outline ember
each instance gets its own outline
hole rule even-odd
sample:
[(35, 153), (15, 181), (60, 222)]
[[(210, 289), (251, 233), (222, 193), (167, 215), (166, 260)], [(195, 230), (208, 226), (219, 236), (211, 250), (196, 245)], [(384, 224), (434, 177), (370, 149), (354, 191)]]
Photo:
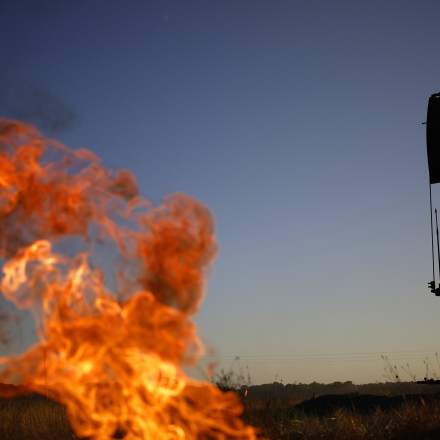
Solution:
[(159, 207), (139, 195), (134, 177), (130, 172), (110, 170), (89, 150), (72, 150), (56, 141), (47, 139), (35, 128), (17, 121), (0, 120), (0, 260), (4, 261), (0, 288), (3, 296), (19, 308), (32, 310), (39, 342), (22, 355), (1, 357), (0, 382), (26, 384), (32, 390), (49, 396), (66, 406), (70, 423), (77, 436), (108, 440), (116, 432), (124, 432), (126, 439), (256, 438), (255, 431), (241, 420), (242, 406), (234, 393), (223, 393), (215, 386), (189, 378), (183, 371), (184, 366), (195, 365), (203, 351), (192, 318), (204, 296), (206, 273), (217, 251), (212, 218), (207, 208), (185, 194), (168, 196)]

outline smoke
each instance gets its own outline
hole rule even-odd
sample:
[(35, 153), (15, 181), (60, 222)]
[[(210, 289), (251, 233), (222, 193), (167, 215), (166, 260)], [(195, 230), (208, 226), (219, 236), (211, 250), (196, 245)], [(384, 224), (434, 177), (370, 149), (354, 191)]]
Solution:
[(0, 114), (7, 117), (28, 122), (38, 127), (45, 132), (55, 133), (60, 133), (74, 128), (78, 121), (78, 116), (71, 106), (44, 87), (30, 82), (23, 81), (19, 82), (6, 78), (0, 78)]
[(12, 332), (11, 328), (15, 325), (16, 327), (20, 321), (20, 317), (16, 314), (10, 312), (2, 303), (2, 308), (0, 308), (0, 346), (10, 346), (13, 341)]

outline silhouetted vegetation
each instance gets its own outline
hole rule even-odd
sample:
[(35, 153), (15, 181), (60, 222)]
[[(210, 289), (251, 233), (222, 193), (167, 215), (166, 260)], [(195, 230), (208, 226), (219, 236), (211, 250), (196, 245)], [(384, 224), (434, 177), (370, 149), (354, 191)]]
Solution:
[(324, 395), (365, 394), (390, 396), (395, 395), (424, 394), (433, 394), (440, 393), (440, 385), (435, 385), (429, 386), (412, 382), (394, 382), (363, 384), (357, 385), (350, 381), (344, 382), (337, 382), (326, 384), (315, 382), (308, 384), (296, 383), (298, 384), (286, 384), (275, 382), (271, 384), (255, 385), (246, 387), (242, 386), (239, 388), (247, 388), (247, 393), (249, 398), (255, 398), (259, 399), (296, 402), (303, 401)]

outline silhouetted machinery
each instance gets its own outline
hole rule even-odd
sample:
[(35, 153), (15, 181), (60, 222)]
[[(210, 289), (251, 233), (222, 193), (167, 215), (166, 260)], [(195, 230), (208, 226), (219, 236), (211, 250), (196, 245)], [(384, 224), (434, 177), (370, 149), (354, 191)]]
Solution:
[[(440, 93), (437, 93), (430, 96), (428, 104), (426, 127), (426, 131), (427, 153), (429, 173), (430, 206), (431, 222), (431, 238), (433, 279), (428, 284), (430, 289), (436, 296), (440, 296), (440, 285), (436, 287), (434, 252), (433, 216), (432, 201), (432, 193), (431, 188), (432, 184), (440, 183)], [(437, 209), (435, 209), (435, 220), (437, 244), (437, 250), (439, 270), (439, 278), (440, 276), (440, 254), (439, 233), (438, 226)]]

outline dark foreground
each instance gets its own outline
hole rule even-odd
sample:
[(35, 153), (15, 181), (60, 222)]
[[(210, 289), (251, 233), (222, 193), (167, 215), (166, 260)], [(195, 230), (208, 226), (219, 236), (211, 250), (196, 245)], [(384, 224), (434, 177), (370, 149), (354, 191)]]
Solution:
[[(86, 439), (79, 439), (74, 433), (70, 426), (65, 407), (49, 398), (39, 394), (26, 392), (19, 397), (9, 398), (0, 398), (0, 440), (88, 440)], [(118, 431), (113, 435), (112, 439), (120, 439), (124, 438), (124, 432)]]
[[(277, 396), (273, 394), (252, 396), (250, 392), (246, 397), (242, 397), (245, 411), (243, 416), (247, 422), (259, 428), (261, 438), (288, 440), (324, 440), (339, 439), (354, 440), (361, 439), (382, 440), (433, 440), (440, 439), (440, 395), (434, 393), (395, 395), (357, 394), (328, 394), (301, 400)], [(48, 398), (37, 394), (27, 394), (14, 398), (0, 398), (0, 440), (77, 440), (69, 425), (67, 415), (64, 407)], [(112, 438), (124, 438), (124, 433), (118, 432)]]
[(251, 400), (245, 401), (245, 416), (246, 421), (261, 429), (261, 437), (284, 440), (330, 440), (334, 439), (353, 440), (435, 440), (440, 439), (440, 395), (425, 395), (390, 396), (368, 395), (326, 395), (296, 403), (292, 402)]
[(76, 439), (69, 425), (67, 415), (64, 407), (50, 399), (37, 394), (31, 394), (10, 399), (0, 398), (0, 440), (71, 440)]

